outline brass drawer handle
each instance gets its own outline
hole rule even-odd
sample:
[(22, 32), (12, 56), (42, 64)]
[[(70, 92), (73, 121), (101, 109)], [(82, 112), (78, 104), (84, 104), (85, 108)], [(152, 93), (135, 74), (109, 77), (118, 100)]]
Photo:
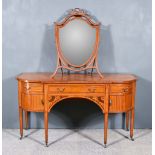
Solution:
[(61, 93), (64, 92), (65, 88), (57, 88), (57, 91)]
[(88, 88), (88, 91), (92, 93), (93, 93), (97, 90), (94, 88)]
[(128, 88), (124, 88), (123, 90), (124, 92), (128, 92), (130, 90)]

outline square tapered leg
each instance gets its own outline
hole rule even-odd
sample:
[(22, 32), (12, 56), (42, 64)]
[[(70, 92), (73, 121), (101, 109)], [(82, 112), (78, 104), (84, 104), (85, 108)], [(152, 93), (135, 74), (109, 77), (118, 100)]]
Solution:
[(106, 148), (107, 141), (107, 137), (108, 123), (108, 113), (105, 113), (104, 116), (104, 144)]
[(19, 123), (20, 127), (20, 139), (24, 138), (23, 137), (23, 112), (22, 108), (19, 107), (19, 121), (20, 125)]
[(132, 141), (134, 140), (133, 136), (134, 132), (133, 134), (134, 130), (133, 132), (134, 128), (134, 109), (131, 110), (130, 123), (130, 137)]
[(45, 135), (45, 143), (47, 147), (48, 145), (48, 112), (44, 112), (44, 121)]

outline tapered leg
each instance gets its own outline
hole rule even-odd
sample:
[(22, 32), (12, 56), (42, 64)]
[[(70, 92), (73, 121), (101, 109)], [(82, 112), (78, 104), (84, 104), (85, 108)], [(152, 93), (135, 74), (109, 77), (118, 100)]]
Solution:
[(133, 136), (134, 124), (134, 109), (132, 109), (131, 112), (130, 119), (131, 117), (130, 122), (130, 137), (132, 141), (134, 140)]
[(29, 121), (28, 115), (30, 113), (27, 111), (25, 111), (25, 119), (26, 129), (28, 129), (29, 125), (28, 127)]
[(108, 123), (108, 113), (105, 113), (104, 116), (104, 142), (106, 148), (107, 141), (107, 137)]
[(48, 145), (48, 112), (44, 112), (44, 120), (45, 134), (45, 143), (47, 147)]
[(20, 130), (20, 139), (22, 139), (23, 135), (23, 112), (22, 108), (19, 108), (19, 116)]
[(129, 112), (130, 111), (126, 112), (126, 130), (129, 131)]

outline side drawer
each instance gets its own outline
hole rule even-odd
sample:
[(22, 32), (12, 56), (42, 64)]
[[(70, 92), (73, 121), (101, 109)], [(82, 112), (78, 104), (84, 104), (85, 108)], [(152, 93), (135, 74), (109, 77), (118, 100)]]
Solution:
[(22, 92), (25, 93), (31, 94), (36, 93), (34, 94), (38, 93), (36, 94), (40, 93), (43, 93), (43, 84), (39, 83), (35, 83), (23, 82), (22, 85)]
[(132, 92), (132, 85), (130, 84), (111, 84), (110, 87), (110, 94), (114, 95), (114, 94), (118, 95), (121, 94), (119, 95), (127, 94)]

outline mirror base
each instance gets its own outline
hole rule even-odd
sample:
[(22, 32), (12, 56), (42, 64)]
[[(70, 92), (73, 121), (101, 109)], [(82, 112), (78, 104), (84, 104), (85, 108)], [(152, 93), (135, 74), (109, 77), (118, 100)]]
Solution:
[(84, 71), (85, 74), (87, 74), (87, 70), (89, 69), (91, 70), (90, 74), (92, 75), (94, 70), (96, 69), (96, 71), (99, 75), (101, 78), (105, 78), (104, 77), (99, 70), (98, 67), (97, 63), (96, 58), (87, 65), (79, 67), (76, 67), (64, 64), (61, 60), (62, 59), (58, 58), (57, 65), (55, 72), (51, 75), (51, 78), (55, 78), (54, 77), (58, 71), (60, 69), (61, 69), (62, 77), (64, 73), (63, 70), (64, 69), (68, 70), (67, 71), (67, 74), (71, 74), (70, 71), (79, 72)]

